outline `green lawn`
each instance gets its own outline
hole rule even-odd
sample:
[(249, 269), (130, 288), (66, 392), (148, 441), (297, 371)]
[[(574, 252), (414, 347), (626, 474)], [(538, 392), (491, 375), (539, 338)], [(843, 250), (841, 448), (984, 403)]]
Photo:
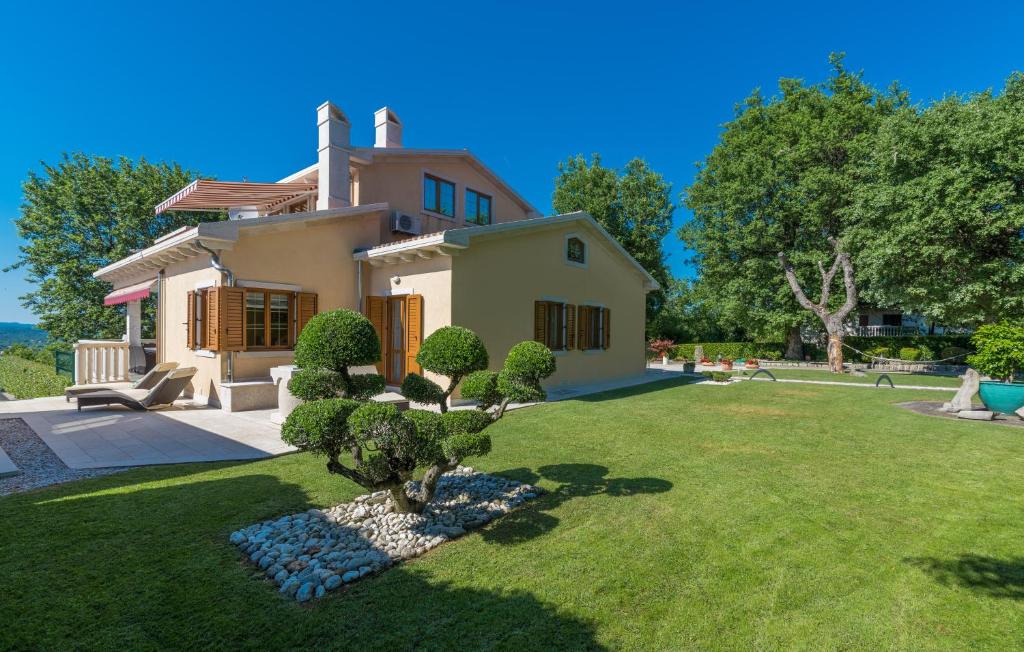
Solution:
[(226, 538), (232, 530), (261, 519), (343, 501), (360, 493), (356, 486), (322, 472), (321, 462), (305, 454), (252, 463), (147, 468), (0, 500), (0, 649), (320, 649), (623, 649), (1010, 649), (1024, 646), (1024, 429), (922, 416), (892, 405), (899, 400), (937, 400), (936, 392), (762, 383), (711, 386), (674, 381), (512, 412), (493, 428), (494, 452), (473, 465), (543, 485), (549, 493), (525, 508), (426, 556), (305, 606), (284, 598), (243, 563)]
[[(781, 379), (812, 380), (875, 384), (882, 373), (887, 373), (895, 386), (918, 386), (958, 388), (961, 383), (961, 378), (954, 376), (946, 376), (934, 374), (918, 373), (884, 372), (869, 371), (863, 376), (848, 374), (837, 375), (825, 370), (809, 369), (767, 368), (775, 377)], [(754, 375), (755, 371), (737, 369), (734, 373), (738, 375)], [(883, 379), (882, 385), (887, 386)]]

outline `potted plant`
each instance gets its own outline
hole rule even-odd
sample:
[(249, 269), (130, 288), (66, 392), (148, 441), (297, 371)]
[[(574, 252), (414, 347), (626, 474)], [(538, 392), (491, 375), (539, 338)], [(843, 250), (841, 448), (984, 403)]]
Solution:
[(992, 324), (979, 327), (972, 338), (977, 352), (967, 358), (968, 364), (994, 380), (980, 382), (979, 395), (990, 411), (1012, 414), (1024, 406), (1024, 383), (1012, 382), (1024, 369), (1024, 328), (1002, 324)]
[(675, 345), (674, 341), (667, 339), (652, 339), (649, 344), (650, 350), (658, 357), (662, 358), (662, 364), (666, 366), (670, 365), (670, 357)]
[(733, 360), (730, 358), (722, 358), (720, 362), (723, 371), (728, 371), (733, 369)]
[(744, 367), (747, 369), (755, 369), (759, 368), (759, 363), (756, 358), (750, 357), (745, 360)]
[(691, 374), (695, 373), (695, 369), (696, 365), (695, 361), (683, 357), (677, 359), (683, 363), (683, 369), (684, 373)]

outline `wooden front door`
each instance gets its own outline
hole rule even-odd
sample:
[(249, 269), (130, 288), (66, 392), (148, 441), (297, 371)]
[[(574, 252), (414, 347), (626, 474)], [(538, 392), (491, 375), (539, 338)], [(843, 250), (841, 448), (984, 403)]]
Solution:
[(388, 298), (386, 338), (388, 343), (384, 346), (385, 376), (387, 382), (392, 385), (400, 385), (405, 376), (407, 327), (408, 321), (406, 296), (398, 296)]
[(423, 299), (421, 295), (402, 295), (398, 296), (382, 297), (371, 296), (366, 298), (366, 313), (381, 340), (381, 358), (377, 365), (378, 372), (382, 374), (389, 385), (399, 386), (409, 372), (420, 373), (421, 369), (415, 359), (418, 353), (422, 339), (422, 313)]

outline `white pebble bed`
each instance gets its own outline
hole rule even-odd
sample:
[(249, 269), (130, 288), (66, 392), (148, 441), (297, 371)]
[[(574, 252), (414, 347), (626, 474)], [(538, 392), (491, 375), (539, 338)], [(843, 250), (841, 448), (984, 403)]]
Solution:
[(470, 468), (461, 466), (439, 478), (433, 501), (419, 514), (400, 514), (395, 512), (388, 493), (383, 491), (358, 497), (354, 501), (323, 510), (315, 509), (248, 526), (232, 533), (229, 539), (278, 586), (280, 592), (301, 602), (307, 602), (360, 578), (383, 570), (398, 562), (419, 556), (447, 541), (457, 538), (537, 497), (543, 490), (519, 482), (477, 472)]

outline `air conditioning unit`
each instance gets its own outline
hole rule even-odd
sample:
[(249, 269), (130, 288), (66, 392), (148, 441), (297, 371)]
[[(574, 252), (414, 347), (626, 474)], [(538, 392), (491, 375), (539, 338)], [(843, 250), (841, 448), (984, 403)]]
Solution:
[(412, 215), (397, 212), (392, 216), (391, 223), (391, 231), (414, 235), (418, 235), (422, 234), (422, 222), (420, 217)]

